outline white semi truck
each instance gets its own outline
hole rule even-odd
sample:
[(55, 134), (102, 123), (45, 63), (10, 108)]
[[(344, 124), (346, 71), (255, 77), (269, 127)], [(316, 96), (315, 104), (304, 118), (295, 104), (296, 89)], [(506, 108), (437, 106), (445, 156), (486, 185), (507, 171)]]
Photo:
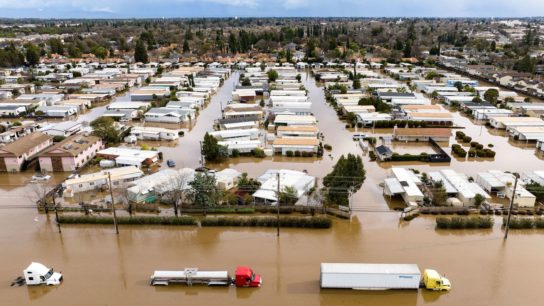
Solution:
[(410, 289), (417, 289), (421, 287), (431, 290), (450, 290), (451, 286), (450, 281), (446, 278), (440, 275), (435, 270), (425, 269), (422, 282), (422, 274), (416, 264), (377, 264), (355, 263), (321, 263), (321, 278), (320, 280), (321, 288), (340, 288), (366, 290)]
[(54, 272), (53, 268), (47, 268), (44, 264), (33, 262), (23, 271), (25, 283), (28, 285), (59, 285), (63, 278), (62, 274), (58, 272)]

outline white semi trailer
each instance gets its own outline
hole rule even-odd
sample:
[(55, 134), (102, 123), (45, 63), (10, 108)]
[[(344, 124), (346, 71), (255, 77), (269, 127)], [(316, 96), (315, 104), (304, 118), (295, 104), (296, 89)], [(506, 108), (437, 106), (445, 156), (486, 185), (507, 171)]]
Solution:
[(417, 289), (421, 286), (431, 290), (450, 290), (451, 285), (448, 279), (439, 275), (435, 270), (424, 270), (422, 283), (422, 274), (416, 264), (378, 264), (356, 263), (321, 263), (321, 278), (320, 280), (321, 288), (339, 288), (369, 290), (406, 289)]

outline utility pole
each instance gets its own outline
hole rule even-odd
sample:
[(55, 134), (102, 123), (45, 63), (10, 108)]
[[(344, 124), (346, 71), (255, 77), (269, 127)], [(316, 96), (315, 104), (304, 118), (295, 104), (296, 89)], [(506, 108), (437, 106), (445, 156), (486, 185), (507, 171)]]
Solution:
[(57, 225), (58, 229), (58, 233), (61, 234), (61, 226), (59, 221), (59, 217), (58, 213), (57, 206), (55, 198), (56, 192), (56, 188), (53, 190), (52, 197), (54, 208), (55, 218)]
[(114, 225), (116, 233), (117, 234), (119, 234), (116, 212), (114, 204), (113, 188), (112, 187), (111, 176), (110, 172), (108, 172), (108, 176), (109, 186), (111, 201), (113, 217)]
[(201, 156), (200, 160), (201, 166), (204, 167), (204, 163), (203, 150), (203, 145), (202, 141), (199, 142), (200, 148), (200, 158)]
[(278, 169), (277, 176), (277, 237), (281, 236), (280, 235), (280, 173)]
[(518, 179), (518, 175), (519, 174), (515, 173), (515, 180), (513, 189), (510, 201), (509, 213), (508, 214), (506, 226), (504, 239), (506, 240), (508, 237), (509, 227), (511, 219), (512, 210), (513, 210), (514, 199), (516, 195), (516, 191)]

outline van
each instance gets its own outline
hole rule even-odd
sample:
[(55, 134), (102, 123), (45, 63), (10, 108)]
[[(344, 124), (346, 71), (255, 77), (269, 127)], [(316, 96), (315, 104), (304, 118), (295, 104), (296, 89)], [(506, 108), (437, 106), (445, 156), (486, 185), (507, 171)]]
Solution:
[(365, 134), (353, 134), (352, 139), (354, 140), (352, 141), (363, 140), (365, 138), (367, 138), (367, 135)]

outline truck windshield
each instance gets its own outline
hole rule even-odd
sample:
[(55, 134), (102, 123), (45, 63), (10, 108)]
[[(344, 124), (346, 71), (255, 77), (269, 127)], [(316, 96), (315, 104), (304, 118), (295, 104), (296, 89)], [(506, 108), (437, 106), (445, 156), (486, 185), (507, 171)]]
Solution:
[(251, 276), (251, 280), (252, 282), (255, 278), (255, 274), (256, 273), (252, 272)]
[(52, 268), (43, 276), (45, 279), (49, 279), (52, 275), (54, 272)]

